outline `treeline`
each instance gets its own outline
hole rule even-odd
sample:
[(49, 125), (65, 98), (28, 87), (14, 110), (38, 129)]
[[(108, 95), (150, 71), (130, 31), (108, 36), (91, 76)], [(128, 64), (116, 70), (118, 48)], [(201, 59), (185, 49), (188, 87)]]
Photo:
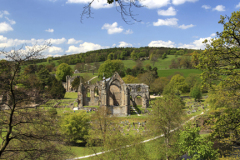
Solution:
[[(52, 57), (52, 60), (59, 60), (59, 64), (64, 63), (66, 63), (70, 65), (74, 65), (78, 63), (90, 63), (106, 61), (107, 59), (114, 60), (116, 59), (125, 60), (129, 59), (138, 60), (143, 57), (150, 57), (148, 58), (155, 57), (160, 57), (164, 59), (168, 55), (184, 55), (189, 54), (195, 51), (197, 52), (201, 52), (201, 50), (185, 49), (179, 48), (175, 48), (155, 47), (149, 47), (133, 48), (128, 47), (126, 48), (114, 48), (102, 49), (93, 51), (89, 51), (89, 52), (70, 55), (64, 55), (60, 57)], [(37, 63), (46, 62), (46, 59), (37, 59), (35, 60), (30, 60), (29, 59), (28, 64), (32, 64)]]

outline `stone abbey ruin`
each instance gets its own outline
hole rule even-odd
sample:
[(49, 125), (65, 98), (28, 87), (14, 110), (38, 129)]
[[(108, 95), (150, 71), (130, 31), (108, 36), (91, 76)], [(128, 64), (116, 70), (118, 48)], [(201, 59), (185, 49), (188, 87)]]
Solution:
[[(105, 79), (104, 77), (103, 80), (99, 81), (94, 84), (81, 83), (81, 81), (77, 91), (78, 93), (78, 97), (77, 99), (79, 108), (82, 109), (86, 106), (97, 106), (104, 107), (108, 108), (113, 115), (125, 116), (130, 114), (130, 106), (142, 105), (142, 108), (147, 108), (149, 104), (149, 87), (145, 84), (125, 84), (119, 74), (116, 71), (111, 78)], [(77, 92), (71, 86), (71, 82), (77, 77), (75, 76), (73, 77), (67, 76), (66, 81), (63, 85), (67, 92)]]

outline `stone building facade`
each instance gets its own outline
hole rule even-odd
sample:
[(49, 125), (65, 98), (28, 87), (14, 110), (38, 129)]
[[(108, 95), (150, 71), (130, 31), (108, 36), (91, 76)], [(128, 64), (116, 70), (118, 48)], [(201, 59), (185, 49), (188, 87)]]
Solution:
[(74, 80), (76, 78), (80, 78), (80, 76), (68, 76), (70, 75), (66, 76), (66, 82), (62, 82), (62, 84), (66, 90), (66, 92), (77, 92), (77, 89), (73, 89), (71, 84)]
[(124, 82), (117, 72), (115, 72), (112, 77), (107, 79), (103, 79), (102, 81), (99, 81), (94, 84), (84, 84), (80, 82), (80, 84), (78, 90), (78, 106), (79, 108), (83, 108), (85, 106), (97, 106), (104, 107), (108, 108), (113, 115), (117, 115), (124, 116), (130, 114), (130, 105), (142, 105), (143, 108), (147, 108), (149, 104), (149, 87), (145, 84), (125, 84)]

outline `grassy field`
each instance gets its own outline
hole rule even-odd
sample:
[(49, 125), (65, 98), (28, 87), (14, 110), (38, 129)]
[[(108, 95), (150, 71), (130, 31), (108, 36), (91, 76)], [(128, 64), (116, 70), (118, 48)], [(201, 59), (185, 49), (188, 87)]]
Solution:
[(59, 65), (58, 61), (60, 60), (54, 60), (50, 61), (50, 63), (47, 62), (47, 59), (46, 62), (37, 63), (37, 65), (47, 65), (53, 63), (54, 63), (56, 67), (57, 66)]
[(196, 69), (169, 69), (167, 70), (158, 70), (158, 76), (161, 77), (167, 77), (174, 74), (175, 72), (179, 72), (182, 73), (185, 78), (189, 76), (189, 74), (193, 74), (191, 73), (197, 74), (201, 74), (202, 72), (200, 70)]

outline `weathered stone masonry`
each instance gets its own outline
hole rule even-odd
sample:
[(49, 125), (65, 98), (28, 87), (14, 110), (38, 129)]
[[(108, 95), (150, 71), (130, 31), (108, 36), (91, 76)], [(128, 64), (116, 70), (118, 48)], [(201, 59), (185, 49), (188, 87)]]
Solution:
[[(125, 84), (124, 82), (117, 72), (115, 72), (113, 76), (111, 78), (105, 79), (94, 84), (84, 84), (80, 82), (80, 84), (78, 90), (78, 106), (79, 108), (83, 108), (85, 106), (98, 106), (105, 107), (109, 109), (113, 115), (118, 115), (125, 116), (129, 114), (130, 114), (130, 105), (142, 105), (143, 108), (147, 108), (149, 104), (149, 90), (147, 85), (145, 84)], [(68, 76), (67, 80), (69, 80), (70, 79)], [(70, 91), (72, 91), (71, 88)], [(66, 85), (65, 88), (67, 87)]]

